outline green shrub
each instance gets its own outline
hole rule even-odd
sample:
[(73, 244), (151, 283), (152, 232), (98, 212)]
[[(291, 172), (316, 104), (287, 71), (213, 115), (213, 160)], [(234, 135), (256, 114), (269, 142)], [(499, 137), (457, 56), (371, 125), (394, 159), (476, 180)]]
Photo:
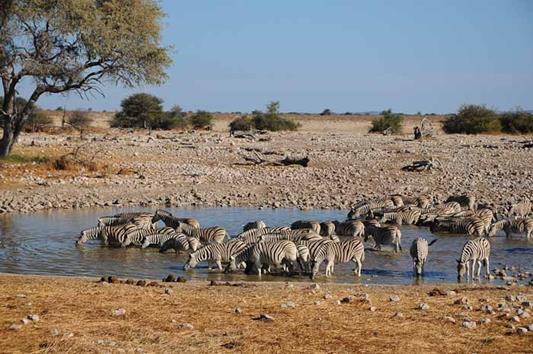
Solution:
[(190, 122), (194, 129), (209, 129), (212, 125), (212, 121), (213, 117), (212, 117), (211, 113), (204, 111), (200, 110), (193, 114), (190, 118)]
[(162, 100), (155, 96), (144, 93), (140, 93), (129, 96), (121, 102), (121, 112), (116, 113), (111, 123), (111, 127), (134, 128), (157, 129), (157, 122), (161, 120), (161, 114), (163, 113)]
[(400, 114), (394, 113), (389, 109), (381, 113), (382, 116), (376, 120), (372, 121), (372, 126), (368, 132), (383, 132), (388, 129), (390, 129), (392, 133), (397, 134), (401, 132), (402, 128), (403, 120), (403, 116)]
[(256, 111), (252, 112), (252, 122), (255, 128), (261, 130), (277, 131), (288, 130), (296, 130), (300, 125), (292, 120), (286, 119), (281, 117), (279, 113), (279, 102), (273, 101), (267, 105), (267, 109), (265, 113), (260, 111)]
[(329, 109), (324, 109), (320, 114), (321, 116), (330, 115), (332, 114), (331, 110)]
[(500, 117), (501, 128), (503, 132), (510, 133), (533, 133), (533, 114), (531, 113), (520, 110), (515, 110), (517, 111), (503, 113)]
[(475, 134), (501, 131), (501, 126), (498, 114), (494, 111), (482, 105), (462, 105), (457, 114), (448, 117), (443, 124), (443, 130), (447, 133)]
[(49, 116), (41, 109), (35, 108), (28, 118), (24, 130), (27, 132), (35, 132), (42, 131), (44, 128), (53, 124), (53, 119)]
[(249, 131), (253, 129), (254, 125), (251, 119), (245, 116), (234, 119), (229, 125), (230, 129), (230, 131)]

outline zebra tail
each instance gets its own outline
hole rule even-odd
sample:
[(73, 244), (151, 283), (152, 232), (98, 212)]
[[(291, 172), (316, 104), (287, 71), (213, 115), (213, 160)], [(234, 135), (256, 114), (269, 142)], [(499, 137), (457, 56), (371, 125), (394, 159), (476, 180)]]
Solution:
[(435, 239), (431, 241), (428, 245), (429, 246), (433, 245), (434, 243), (438, 241), (438, 239)]

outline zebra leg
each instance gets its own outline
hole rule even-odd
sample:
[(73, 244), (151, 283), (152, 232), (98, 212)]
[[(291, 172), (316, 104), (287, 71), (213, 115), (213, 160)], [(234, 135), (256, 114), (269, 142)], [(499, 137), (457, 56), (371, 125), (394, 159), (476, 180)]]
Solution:
[(489, 258), (487, 257), (484, 261), (486, 277), (488, 279), (490, 279), (489, 262)]
[(216, 260), (216, 264), (219, 270), (220, 271), (224, 270), (223, 269), (220, 257), (219, 259)]

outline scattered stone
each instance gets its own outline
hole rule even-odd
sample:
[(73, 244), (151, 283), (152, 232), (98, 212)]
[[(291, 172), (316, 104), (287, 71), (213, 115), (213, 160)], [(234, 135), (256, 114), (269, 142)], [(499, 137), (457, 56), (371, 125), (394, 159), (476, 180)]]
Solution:
[(480, 320), (480, 324), (487, 324), (491, 322), (490, 318), (485, 318)]
[(165, 294), (170, 295), (173, 293), (172, 289), (168, 288), (165, 288), (164, 290)]
[(193, 330), (194, 328), (194, 326), (192, 324), (188, 323), (183, 323), (178, 325), (178, 328), (189, 330)]
[(271, 316), (267, 314), (259, 314), (261, 315), (252, 319), (255, 320), (259, 320), (263, 321), (268, 322), (274, 321), (274, 318)]
[(241, 314), (242, 312), (242, 310), (241, 309), (237, 307), (238, 308), (235, 308), (234, 312), (237, 314)]
[(19, 324), (13, 324), (9, 326), (8, 329), (13, 331), (17, 331), (21, 329), (22, 329), (23, 326)]
[(512, 335), (516, 333), (516, 329), (512, 328), (508, 328), (505, 332), (506, 335)]
[(134, 285), (135, 283), (136, 282), (132, 279), (127, 279), (125, 283), (130, 285)]
[(230, 342), (229, 342), (222, 345), (222, 347), (226, 348), (227, 349), (234, 349), (238, 348), (241, 344), (237, 342), (232, 342), (234, 341)]
[(533, 307), (533, 302), (531, 301), (524, 301), (520, 304), (524, 307), (531, 308)]
[(447, 323), (448, 322), (455, 324), (456, 322), (456, 321), (453, 317), (449, 316), (445, 316), (444, 319)]
[(126, 314), (126, 310), (123, 308), (118, 308), (120, 309), (116, 309), (112, 310), (112, 315), (116, 317), (123, 316)]
[(60, 333), (58, 329), (57, 328), (53, 328), (50, 332), (51, 335), (54, 336), (59, 336)]
[(154, 287), (159, 285), (157, 282), (153, 281), (149, 283), (148, 282), (147, 286)]
[(481, 307), (481, 311), (487, 314), (493, 314), (494, 312), (492, 306), (491, 306), (487, 304), (486, 304)]
[(377, 307), (373, 306), (372, 306), (368, 309), (372, 312), (376, 312), (377, 311)]
[(27, 319), (34, 322), (38, 322), (40, 319), (39, 315), (33, 314), (31, 314), (27, 316)]
[(454, 301), (454, 304), (468, 304), (469, 301), (467, 297), (463, 297)]
[(371, 296), (367, 293), (364, 293), (362, 296), (361, 301), (368, 303), (370, 303), (371, 302), (370, 297)]
[(109, 286), (111, 284), (106, 281), (103, 282), (100, 282), (101, 285), (105, 287)]
[(511, 319), (511, 321), (516, 322), (520, 322), (520, 317), (516, 316), (513, 316)]
[(108, 279), (108, 283), (110, 283), (115, 284), (120, 282), (118, 278), (114, 276), (109, 276)]
[(427, 303), (422, 303), (418, 304), (417, 308), (421, 310), (429, 310), (430, 307), (429, 306)]
[(166, 275), (168, 276), (161, 281), (165, 282), (174, 282), (176, 281), (176, 277), (174, 275), (170, 274), (168, 275)]
[(516, 296), (512, 295), (507, 295), (505, 298), (505, 300), (511, 302), (515, 302), (516, 300)]
[(323, 298), (327, 300), (332, 298), (333, 296), (331, 294), (327, 293), (323, 296), (325, 297)]
[(516, 330), (516, 331), (519, 335), (523, 335), (527, 333), (528, 331), (529, 330), (525, 327), (518, 327)]
[(448, 293), (438, 288), (435, 288), (429, 292), (428, 295), (431, 296), (446, 296), (447, 294)]
[(322, 302), (318, 300), (314, 302), (314, 304), (319, 306), (320, 304), (321, 306)]
[(281, 307), (284, 308), (295, 308), (296, 306), (297, 305), (293, 302), (290, 301), (282, 304), (281, 303)]
[(471, 310), (473, 309), (472, 305), (468, 304), (464, 304), (463, 307), (465, 310)]
[(346, 304), (348, 303), (352, 303), (353, 301), (353, 296), (347, 296), (340, 300), (340, 303)]
[(523, 295), (517, 295), (516, 298), (517, 302), (518, 302), (522, 303), (527, 301), (527, 297)]
[(533, 331), (533, 324), (529, 324), (527, 327), (529, 331)]
[(188, 280), (186, 278), (179, 276), (178, 276), (176, 280), (176, 282), (180, 283), (184, 283)]
[(316, 283), (312, 283), (314, 284), (311, 284), (309, 288), (314, 290), (318, 290), (320, 289), (320, 285)]
[(398, 302), (400, 301), (400, 297), (397, 295), (390, 295), (389, 297), (389, 301), (392, 302)]
[(456, 291), (452, 290), (448, 290), (446, 294), (448, 295), (446, 296), (455, 296), (457, 295)]
[(23, 325), (25, 325), (31, 322), (32, 321), (27, 318), (23, 318), (21, 321)]
[(462, 326), (468, 329), (475, 329), (477, 327), (476, 322), (472, 321), (464, 321), (462, 324)]
[(144, 280), (140, 280), (138, 281), (137, 281), (136, 285), (139, 286), (146, 286), (147, 282)]
[(403, 318), (404, 318), (404, 317), (403, 313), (399, 312), (395, 312), (392, 317)]

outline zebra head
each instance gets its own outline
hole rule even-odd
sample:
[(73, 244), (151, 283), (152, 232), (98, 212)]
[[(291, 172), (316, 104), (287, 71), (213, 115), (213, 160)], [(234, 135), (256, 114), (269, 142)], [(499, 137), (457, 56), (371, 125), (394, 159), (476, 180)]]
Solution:
[(159, 209), (157, 209), (152, 219), (152, 223), (156, 223), (161, 220), (164, 218), (162, 217), (172, 217), (173, 215), (169, 212), (165, 210)]
[(462, 280), (461, 279), (464, 275), (466, 271), (466, 262), (462, 262), (461, 260), (457, 259), (457, 267), (458, 277), (458, 281)]
[(198, 263), (198, 262), (194, 253), (190, 253), (189, 256), (188, 260), (184, 265), (183, 270), (185, 270), (185, 271), (192, 268), (195, 268)]
[(232, 255), (229, 259), (229, 263), (225, 270), (226, 273), (231, 271), (232, 272), (236, 271), (238, 267), (237, 266), (236, 257)]
[(98, 237), (100, 232), (103, 228), (99, 226), (97, 227), (90, 228), (88, 229), (82, 230), (78, 239), (76, 242), (76, 245), (80, 245), (90, 240), (94, 239)]

